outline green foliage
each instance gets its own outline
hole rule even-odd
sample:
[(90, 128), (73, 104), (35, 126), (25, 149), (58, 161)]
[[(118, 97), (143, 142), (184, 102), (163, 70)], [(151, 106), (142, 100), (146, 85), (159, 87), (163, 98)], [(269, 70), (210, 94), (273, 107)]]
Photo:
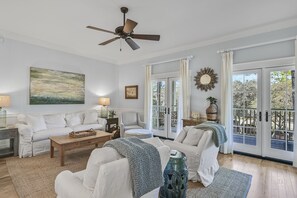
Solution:
[(116, 116), (116, 114), (115, 110), (109, 110), (109, 117), (114, 118), (112, 117)]
[(209, 100), (211, 104), (216, 104), (217, 100), (216, 98), (210, 96), (210, 97), (207, 98), (208, 102)]

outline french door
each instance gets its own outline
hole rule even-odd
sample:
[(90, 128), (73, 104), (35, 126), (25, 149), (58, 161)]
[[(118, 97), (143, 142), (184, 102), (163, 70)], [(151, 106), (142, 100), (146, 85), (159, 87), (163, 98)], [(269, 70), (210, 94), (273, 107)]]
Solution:
[(152, 130), (155, 135), (167, 138), (175, 138), (177, 131), (178, 122), (179, 100), (179, 95), (180, 83), (178, 78), (169, 77), (167, 78), (162, 78), (156, 79), (152, 81), (152, 117), (151, 122)]
[(293, 145), (294, 131), (295, 111), (294, 107), (295, 99), (295, 72), (294, 67), (275, 67), (255, 70), (240, 71), (233, 73), (233, 125), (234, 123), (233, 134), (234, 150), (252, 154), (284, 160), (292, 161), (293, 157)]

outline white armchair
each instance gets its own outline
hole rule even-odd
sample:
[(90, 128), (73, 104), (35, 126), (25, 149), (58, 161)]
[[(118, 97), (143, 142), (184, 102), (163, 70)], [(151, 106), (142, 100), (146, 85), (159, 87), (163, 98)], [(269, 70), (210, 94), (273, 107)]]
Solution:
[(123, 137), (124, 137), (125, 130), (126, 131), (132, 129), (142, 129), (146, 128), (146, 124), (142, 121), (141, 122), (140, 115), (136, 112), (124, 112), (121, 114), (120, 125), (120, 136)]
[[(113, 149), (109, 147), (94, 149), (88, 162), (85, 170), (74, 173), (68, 170), (63, 171), (56, 177), (55, 184), (55, 191), (58, 198), (114, 198), (118, 197), (125, 198), (132, 198), (133, 196), (131, 174), (128, 160), (124, 158)], [(170, 151), (169, 147), (165, 145), (157, 138), (144, 139), (143, 141), (151, 144), (157, 148), (161, 159), (162, 173), (166, 166), (170, 156)], [(147, 198), (158, 197), (159, 188), (157, 188), (152, 191), (142, 196), (141, 198)]]
[(217, 159), (219, 148), (215, 146), (214, 142), (212, 139), (212, 130), (207, 130), (205, 131), (188, 126), (183, 128), (183, 129), (179, 134), (174, 141), (166, 140), (165, 139), (164, 144), (170, 147), (170, 149), (178, 150), (182, 152), (186, 155), (187, 159), (187, 163), (189, 174), (187, 179), (194, 181), (200, 181), (205, 187), (211, 184), (214, 178), (214, 175), (219, 168), (219, 165)]

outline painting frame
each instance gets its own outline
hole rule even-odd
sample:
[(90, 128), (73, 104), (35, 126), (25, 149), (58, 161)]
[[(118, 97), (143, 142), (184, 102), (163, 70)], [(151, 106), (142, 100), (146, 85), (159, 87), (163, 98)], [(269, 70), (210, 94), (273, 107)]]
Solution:
[(138, 85), (131, 85), (129, 86), (125, 86), (125, 99), (138, 99)]
[(50, 105), (73, 104), (85, 104), (85, 74), (76, 73), (72, 72), (43, 68), (34, 67), (30, 67), (29, 104), (32, 105)]

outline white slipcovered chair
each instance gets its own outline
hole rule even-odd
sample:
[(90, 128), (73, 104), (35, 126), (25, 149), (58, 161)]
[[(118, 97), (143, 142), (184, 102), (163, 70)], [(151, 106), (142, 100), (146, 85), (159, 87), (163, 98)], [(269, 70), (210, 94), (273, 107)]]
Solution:
[(124, 112), (121, 114), (120, 125), (120, 136), (123, 137), (124, 137), (125, 130), (126, 131), (132, 129), (144, 129), (146, 128), (146, 124), (142, 121), (141, 122), (140, 115), (136, 112)]
[[(133, 198), (131, 175), (128, 160), (117, 153), (117, 151), (109, 147), (104, 147), (93, 150), (89, 159), (85, 170), (73, 173), (68, 170), (62, 172), (56, 177), (55, 184), (55, 191), (58, 198), (119, 198), (117, 197), (126, 198)], [(149, 139), (142, 140), (156, 147), (160, 154), (162, 169), (163, 172), (170, 157), (170, 148), (162, 143), (158, 138), (149, 138)], [(141, 198), (147, 198), (158, 197), (159, 188), (157, 188), (142, 196)]]
[(173, 150), (177, 150), (182, 152), (186, 155), (187, 159), (187, 163), (189, 174), (187, 179), (194, 181), (200, 181), (205, 187), (211, 184), (214, 178), (214, 175), (219, 168), (219, 165), (217, 159), (219, 148), (215, 146), (214, 142), (212, 139), (212, 130), (207, 130), (205, 131), (200, 129), (196, 129), (192, 126), (185, 126), (179, 134), (174, 141), (166, 140), (165, 139), (164, 144), (169, 146)]

